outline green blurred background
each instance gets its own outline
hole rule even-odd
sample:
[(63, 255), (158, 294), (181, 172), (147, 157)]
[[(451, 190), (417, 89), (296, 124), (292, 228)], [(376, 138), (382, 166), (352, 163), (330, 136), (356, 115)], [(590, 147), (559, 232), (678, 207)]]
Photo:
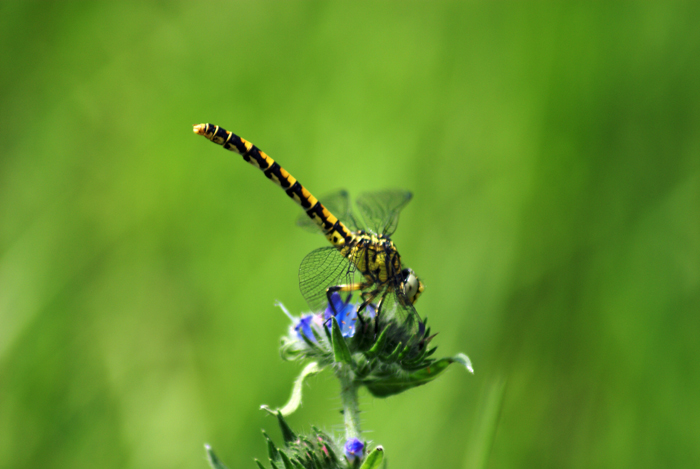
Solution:
[[(266, 453), (260, 427), (279, 438), (275, 422), (258, 409), (260, 404), (283, 405), (300, 366), (280, 360), (277, 345), (289, 322), (273, 304), (278, 299), (296, 314), (307, 310), (297, 286), (297, 267), (305, 254), (326, 242), (293, 226), (300, 210), (258, 172), (235, 156), (192, 134), (191, 124), (213, 121), (256, 143), (319, 196), (343, 187), (353, 192), (399, 187), (415, 192), (394, 238), (405, 260), (427, 284), (418, 306), (438, 334), (438, 356), (466, 352), (474, 361), (475, 377), (454, 368), (437, 382), (383, 401), (362, 393), (363, 424), (369, 438), (385, 446), (391, 467), (479, 467), (490, 452), (487, 467), (700, 467), (700, 67), (700, 8), (686, 4), (564, 4), (267, 2), (8, 2), (0, 9), (0, 467), (206, 468), (202, 443), (210, 442), (230, 468), (249, 467)], [(324, 373), (307, 385), (305, 406), (289, 420), (297, 429), (341, 430), (337, 382)], [(492, 404), (505, 380), (503, 405)]]

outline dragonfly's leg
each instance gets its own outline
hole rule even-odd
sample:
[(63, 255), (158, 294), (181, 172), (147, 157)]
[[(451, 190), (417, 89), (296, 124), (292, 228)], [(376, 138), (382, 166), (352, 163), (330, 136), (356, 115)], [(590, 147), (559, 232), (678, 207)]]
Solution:
[(374, 290), (376, 291), (364, 292), (361, 295), (363, 301), (358, 308), (357, 313), (358, 317), (359, 317), (363, 327), (365, 323), (362, 314), (361, 314), (365, 309), (376, 297), (379, 292), (378, 290)]
[(384, 301), (389, 291), (389, 289), (385, 290), (380, 299), (377, 305), (377, 308), (375, 320), (375, 336), (379, 334), (379, 318)]
[(326, 289), (327, 296), (328, 302), (333, 312), (334, 316), (338, 314), (331, 299), (332, 294), (336, 292), (352, 292), (368, 288), (368, 287), (372, 285), (365, 282), (360, 283), (346, 284), (332, 286)]
[(375, 290), (373, 291), (363, 292), (361, 295), (363, 302), (358, 309), (358, 311), (362, 311), (375, 299), (379, 292), (379, 290)]
[[(331, 300), (332, 293), (346, 291), (351, 293), (355, 291), (361, 290), (366, 288), (371, 285), (363, 282), (358, 284), (344, 284), (332, 286), (326, 289), (328, 304), (329, 304), (333, 314), (333, 316), (337, 316), (338, 312), (335, 307), (334, 303)], [(361, 309), (358, 309), (357, 316), (359, 319), (362, 326), (364, 327), (364, 320), (360, 312)], [(349, 301), (350, 296), (348, 296)], [(329, 324), (324, 324), (327, 326)]]
[[(362, 295), (363, 302), (357, 311), (363, 311), (371, 302), (375, 300), (381, 291), (381, 289), (377, 289), (372, 291), (367, 292), (363, 292)], [(386, 290), (382, 295), (379, 302), (377, 304), (377, 316), (381, 310), (381, 307), (384, 300), (388, 293)]]

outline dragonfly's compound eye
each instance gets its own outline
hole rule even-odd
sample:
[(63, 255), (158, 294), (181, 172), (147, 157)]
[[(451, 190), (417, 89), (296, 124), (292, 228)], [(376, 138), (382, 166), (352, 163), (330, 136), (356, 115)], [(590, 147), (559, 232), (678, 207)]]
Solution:
[(403, 269), (402, 273), (403, 275), (403, 288), (405, 297), (409, 299), (412, 305), (414, 303), (423, 291), (423, 285), (415, 274), (411, 269)]

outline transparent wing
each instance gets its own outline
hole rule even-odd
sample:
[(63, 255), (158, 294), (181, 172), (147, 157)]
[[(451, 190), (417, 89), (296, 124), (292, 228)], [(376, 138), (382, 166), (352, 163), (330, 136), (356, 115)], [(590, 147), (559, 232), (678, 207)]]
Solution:
[[(324, 206), (336, 217), (342, 222), (351, 230), (357, 230), (357, 224), (354, 217), (351, 212), (348, 192), (343, 190), (336, 192), (319, 199)], [(304, 213), (297, 218), (297, 225), (310, 232), (317, 233), (321, 231), (319, 227)]]
[[(410, 304), (407, 299), (403, 297), (403, 293), (399, 292), (392, 288), (389, 288), (382, 304), (381, 315), (384, 321), (388, 321), (393, 318), (397, 318), (407, 330), (415, 332), (418, 330), (421, 320), (414, 306)], [(375, 303), (381, 298), (381, 294), (377, 296)]]
[(324, 311), (327, 305), (327, 298), (326, 289), (332, 286), (354, 283), (356, 270), (356, 266), (346, 258), (333, 246), (329, 246), (316, 249), (307, 255), (301, 263), (299, 271), (299, 279), (300, 291), (313, 311)]
[(356, 204), (367, 228), (378, 234), (382, 234), (389, 236), (394, 233), (398, 224), (398, 220), (400, 212), (407, 203), (411, 200), (412, 196), (411, 192), (400, 190), (386, 190), (382, 191), (361, 194), (356, 200)]

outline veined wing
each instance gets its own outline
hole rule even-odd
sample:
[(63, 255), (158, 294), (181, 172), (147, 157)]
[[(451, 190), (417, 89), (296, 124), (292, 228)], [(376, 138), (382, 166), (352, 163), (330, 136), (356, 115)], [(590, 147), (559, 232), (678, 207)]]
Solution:
[(411, 331), (417, 331), (420, 324), (422, 322), (414, 306), (401, 297), (404, 293), (393, 290), (388, 292), (382, 305), (382, 315), (386, 320), (394, 317), (398, 318), (407, 329)]
[[(344, 190), (336, 192), (319, 199), (322, 204), (336, 217), (351, 230), (357, 231), (357, 224), (355, 218), (351, 212), (349, 197), (348, 192)], [(308, 231), (315, 233), (321, 231), (318, 225), (305, 214), (301, 214), (297, 220), (297, 225)]]
[(394, 233), (398, 224), (399, 215), (404, 206), (411, 200), (412, 196), (411, 192), (400, 190), (387, 190), (362, 194), (356, 199), (356, 204), (367, 228), (374, 231), (374, 233), (390, 236)]
[(357, 276), (357, 281), (361, 281), (362, 274), (356, 275), (356, 266), (345, 257), (333, 245), (314, 250), (303, 259), (299, 269), (299, 279), (300, 291), (314, 312), (324, 311), (328, 303), (326, 289), (332, 286), (354, 283)]

